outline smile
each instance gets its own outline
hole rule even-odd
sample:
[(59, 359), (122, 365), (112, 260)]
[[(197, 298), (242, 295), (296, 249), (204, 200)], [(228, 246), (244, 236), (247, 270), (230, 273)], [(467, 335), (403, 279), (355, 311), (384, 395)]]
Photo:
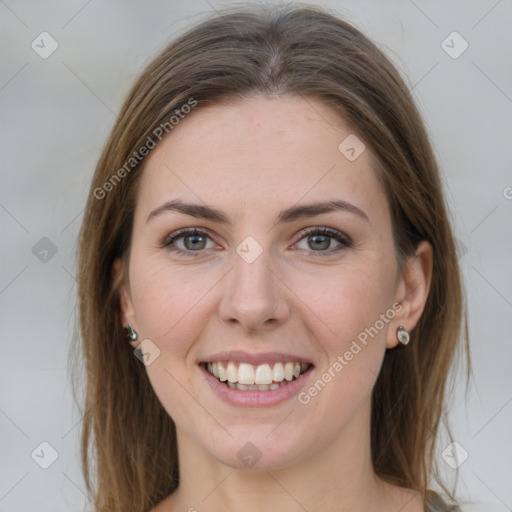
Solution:
[(237, 363), (233, 361), (219, 361), (215, 362), (204, 363), (205, 369), (219, 381), (225, 383), (229, 388), (244, 391), (270, 391), (286, 385), (293, 380), (297, 379), (311, 367), (310, 363), (290, 362), (284, 362), (267, 363), (256, 365), (245, 363)]

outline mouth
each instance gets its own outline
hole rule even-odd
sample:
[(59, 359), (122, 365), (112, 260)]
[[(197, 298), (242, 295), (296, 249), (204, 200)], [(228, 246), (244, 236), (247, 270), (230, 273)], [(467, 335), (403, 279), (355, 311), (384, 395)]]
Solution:
[(204, 362), (201, 364), (206, 371), (220, 382), (225, 384), (227, 387), (241, 391), (271, 391), (286, 386), (312, 369), (313, 364), (294, 361), (265, 363), (256, 365), (244, 362), (237, 362), (230, 360), (228, 361)]

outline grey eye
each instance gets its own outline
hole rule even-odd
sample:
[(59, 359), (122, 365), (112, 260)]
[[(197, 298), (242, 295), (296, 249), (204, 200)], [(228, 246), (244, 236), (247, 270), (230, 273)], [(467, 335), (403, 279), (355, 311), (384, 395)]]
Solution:
[(208, 237), (203, 235), (186, 235), (179, 238), (178, 240), (183, 240), (184, 248), (188, 250), (200, 250), (205, 248), (207, 241)]

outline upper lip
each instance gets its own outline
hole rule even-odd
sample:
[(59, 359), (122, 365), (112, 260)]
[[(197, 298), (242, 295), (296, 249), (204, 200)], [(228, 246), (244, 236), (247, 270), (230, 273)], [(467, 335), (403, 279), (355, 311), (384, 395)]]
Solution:
[(231, 361), (241, 363), (247, 363), (257, 365), (266, 363), (287, 362), (294, 362), (307, 363), (311, 364), (311, 361), (304, 357), (293, 354), (276, 352), (254, 353), (249, 353), (242, 351), (224, 351), (207, 356), (206, 358), (201, 360), (202, 363), (211, 363), (219, 361)]

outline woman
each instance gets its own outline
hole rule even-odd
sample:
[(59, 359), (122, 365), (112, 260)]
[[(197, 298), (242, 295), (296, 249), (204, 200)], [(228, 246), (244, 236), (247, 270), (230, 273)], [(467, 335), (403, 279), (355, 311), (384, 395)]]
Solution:
[(83, 468), (97, 511), (257, 510), (418, 511), (458, 510), (444, 503), (455, 499), (441, 481), (446, 500), (428, 488), (435, 470), (436, 439), (443, 414), (447, 378), (465, 316), (457, 257), (436, 161), (420, 116), (402, 79), (387, 58), (358, 30), (324, 10), (311, 6), (271, 8), (249, 7), (224, 11), (180, 36), (147, 67), (129, 93), (98, 164), (91, 187), (80, 237), (78, 281), (83, 351), (87, 372), (86, 405), (82, 443)]

